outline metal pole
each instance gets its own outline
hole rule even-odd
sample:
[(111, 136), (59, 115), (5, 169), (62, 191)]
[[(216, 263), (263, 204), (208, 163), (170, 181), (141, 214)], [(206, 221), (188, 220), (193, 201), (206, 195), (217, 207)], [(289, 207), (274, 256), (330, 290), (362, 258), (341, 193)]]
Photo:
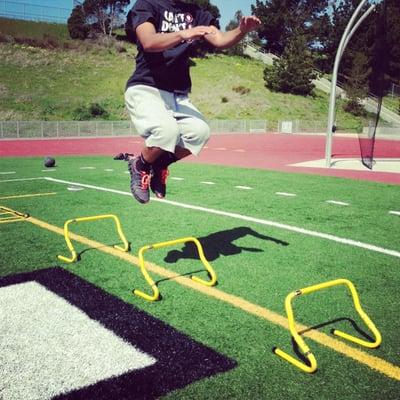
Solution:
[(336, 101), (336, 91), (337, 79), (338, 71), (342, 55), (348, 42), (349, 33), (354, 24), (354, 22), (362, 8), (367, 1), (368, 0), (362, 0), (356, 9), (351, 18), (341, 39), (335, 59), (333, 72), (332, 77), (330, 97), (328, 117), (327, 133), (326, 148), (325, 156), (326, 160), (326, 167), (331, 167), (332, 137), (334, 130), (335, 107)]
[[(376, 6), (376, 4), (372, 4), (369, 9), (362, 15), (354, 26), (350, 33), (348, 35), (345, 42), (343, 50), (346, 48), (351, 38), (357, 30), (361, 24), (371, 13), (371, 12), (375, 10)], [(341, 56), (343, 55), (343, 51), (342, 54)]]

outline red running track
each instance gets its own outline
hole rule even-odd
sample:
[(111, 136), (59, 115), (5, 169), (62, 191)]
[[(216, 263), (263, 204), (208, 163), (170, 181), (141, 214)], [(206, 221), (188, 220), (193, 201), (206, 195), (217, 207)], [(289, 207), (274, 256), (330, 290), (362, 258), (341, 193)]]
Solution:
[[(276, 170), (294, 173), (302, 173), (333, 176), (396, 184), (400, 184), (400, 174), (370, 171), (366, 169), (362, 171), (319, 168), (299, 167), (289, 166), (292, 164), (325, 158), (325, 136), (274, 134), (220, 134), (212, 136), (207, 146), (198, 157), (188, 157), (184, 162), (200, 163)], [(0, 140), (0, 156), (5, 157), (79, 155), (108, 155), (113, 156), (121, 152), (138, 153), (144, 141), (139, 137), (116, 137), (111, 138), (82, 138), (60, 139), (34, 139)], [(360, 151), (357, 137), (335, 137), (333, 143), (333, 155), (337, 158), (360, 158)], [(375, 158), (400, 158), (400, 141), (392, 140), (380, 140), (375, 143)]]

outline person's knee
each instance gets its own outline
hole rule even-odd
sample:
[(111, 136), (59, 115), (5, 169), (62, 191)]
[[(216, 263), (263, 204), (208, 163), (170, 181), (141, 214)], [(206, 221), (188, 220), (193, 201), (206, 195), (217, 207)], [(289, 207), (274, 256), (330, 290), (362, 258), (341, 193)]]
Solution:
[(209, 140), (210, 136), (210, 129), (209, 125), (205, 122), (200, 120), (200, 121), (196, 122), (196, 124), (193, 124), (191, 128), (191, 132), (187, 135), (185, 135), (188, 140), (192, 139), (194, 143), (195, 142), (201, 144), (201, 143), (205, 143)]
[(158, 121), (158, 123), (147, 127), (145, 136), (147, 146), (155, 146), (167, 151), (174, 152), (175, 147), (179, 141), (180, 133), (178, 125), (172, 121), (164, 120), (166, 121)]
[(168, 140), (174, 140), (176, 143), (179, 139), (180, 133), (179, 127), (175, 121), (173, 121), (166, 120), (160, 122), (155, 126), (153, 126), (151, 130), (151, 134), (155, 136), (160, 138), (164, 138)]

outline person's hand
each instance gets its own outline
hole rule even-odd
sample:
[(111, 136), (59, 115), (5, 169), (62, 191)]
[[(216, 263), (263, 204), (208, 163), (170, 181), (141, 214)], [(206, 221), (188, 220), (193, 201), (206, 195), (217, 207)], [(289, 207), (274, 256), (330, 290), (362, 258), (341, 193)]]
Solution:
[(209, 34), (213, 34), (215, 33), (212, 26), (198, 26), (196, 27), (180, 31), (182, 39), (183, 40), (189, 42), (193, 42), (191, 41), (197, 40), (204, 37), (205, 35)]
[(249, 33), (249, 32), (257, 30), (261, 23), (260, 19), (254, 16), (249, 16), (245, 17), (242, 17), (241, 22), (240, 20), (239, 28), (242, 33)]

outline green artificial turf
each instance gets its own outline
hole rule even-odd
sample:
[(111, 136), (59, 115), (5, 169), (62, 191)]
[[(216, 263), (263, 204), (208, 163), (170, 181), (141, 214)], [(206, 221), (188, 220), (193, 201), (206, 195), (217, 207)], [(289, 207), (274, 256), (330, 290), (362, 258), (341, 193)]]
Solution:
[[(111, 213), (118, 216), (134, 256), (142, 246), (189, 236), (198, 237), (218, 277), (218, 289), (285, 316), (284, 298), (291, 291), (333, 279), (347, 278), (355, 284), (363, 307), (382, 333), (383, 341), (379, 349), (371, 350), (349, 345), (398, 366), (398, 288), (400, 280), (399, 257), (296, 232), (291, 230), (181, 207), (167, 202), (152, 201), (147, 206), (136, 203), (131, 196), (86, 188), (80, 191), (67, 190), (71, 185), (44, 180), (0, 182), (0, 197), (52, 192), (58, 193), (50, 196), (1, 199), (0, 204), (25, 213), (60, 228), (67, 219)], [(78, 263), (67, 265), (57, 260), (57, 254), (69, 255), (64, 238), (28, 222), (0, 224), (1, 276), (60, 265), (115, 296), (155, 316), (202, 343), (235, 360), (239, 365), (232, 371), (197, 382), (167, 396), (172, 399), (325, 399), (340, 398), (363, 399), (397, 399), (400, 393), (399, 382), (310, 339), (305, 340), (317, 358), (319, 368), (316, 374), (307, 375), (277, 357), (271, 350), (275, 345), (293, 354), (290, 332), (277, 325), (168, 279), (152, 274), (162, 294), (162, 301), (150, 303), (132, 295), (133, 288), (149, 291), (138, 267), (75, 241), (74, 245), (82, 257)], [(237, 168), (179, 163), (171, 168), (167, 199), (180, 203), (233, 213), (354, 240), (396, 251), (400, 249), (399, 217), (388, 213), (398, 207), (399, 186), (344, 179)], [(55, 171), (43, 170), (41, 158), (5, 158), (0, 161), (0, 172), (15, 171), (15, 174), (1, 175), (0, 181), (44, 176), (118, 190), (129, 194), (129, 175), (125, 173), (127, 163), (107, 157), (58, 157)], [(358, 336), (350, 320), (354, 320), (364, 332), (368, 331), (354, 309), (351, 299), (344, 287), (338, 287), (294, 299), (296, 320), (327, 334), (334, 327)], [(146, 260), (185, 276), (193, 274), (205, 279), (207, 274), (191, 246), (179, 246), (146, 252)], [(120, 240), (111, 221), (98, 221), (72, 225), (73, 232), (108, 245), (119, 244)], [(330, 204), (326, 200), (337, 200), (349, 203), (347, 207)], [(297, 197), (284, 197), (274, 194), (281, 191), (295, 193)], [(250, 186), (252, 190), (237, 190), (238, 185)], [(212, 181), (216, 185), (205, 185), (204, 181)], [(80, 169), (89, 166), (96, 169)]]

